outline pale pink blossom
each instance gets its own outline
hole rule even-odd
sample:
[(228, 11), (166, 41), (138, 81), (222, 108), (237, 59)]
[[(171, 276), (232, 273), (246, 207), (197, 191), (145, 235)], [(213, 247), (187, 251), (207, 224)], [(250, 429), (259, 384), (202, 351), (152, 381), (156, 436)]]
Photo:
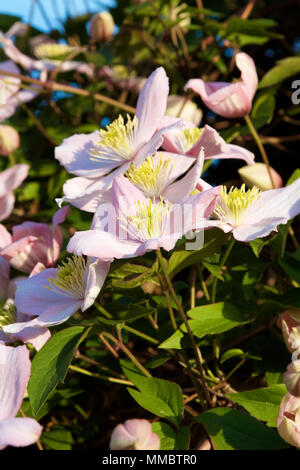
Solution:
[(116, 426), (112, 433), (109, 446), (111, 450), (160, 450), (160, 440), (158, 436), (152, 432), (151, 422), (143, 419), (129, 419), (124, 422), (124, 424), (120, 424)]
[(250, 112), (252, 107), (252, 101), (256, 91), (258, 83), (258, 79), (255, 64), (252, 58), (244, 52), (241, 52), (236, 55), (236, 65), (241, 72), (241, 80), (235, 83), (219, 82), (211, 82), (207, 83), (200, 79), (191, 79), (185, 84), (185, 89), (191, 89), (195, 92), (200, 95), (206, 106), (214, 112), (226, 118), (236, 118), (244, 116)]
[[(7, 169), (0, 173), (0, 221), (6, 219), (11, 213), (13, 209), (15, 201), (13, 190), (20, 186), (27, 176), (28, 175), (29, 167), (27, 164), (19, 164)], [(0, 236), (2, 239), (2, 231), (0, 231)]]
[(143, 87), (138, 99), (135, 118), (131, 119), (128, 115), (127, 122), (120, 116), (104, 130), (96, 131), (90, 134), (76, 134), (64, 140), (62, 144), (55, 149), (55, 156), (68, 172), (78, 176), (68, 181), (63, 188), (65, 197), (58, 202), (67, 201), (79, 208), (94, 213), (99, 202), (105, 200), (105, 192), (110, 189), (115, 176), (126, 173), (132, 163), (138, 166), (150, 155), (154, 154), (161, 145), (163, 140), (163, 133), (178, 126), (178, 122), (156, 131), (166, 110), (168, 91), (168, 79), (163, 68), (159, 67), (150, 76)]
[(207, 227), (212, 226), (217, 226), (225, 232), (232, 232), (234, 238), (240, 241), (246, 242), (267, 236), (273, 231), (277, 231), (277, 226), (281, 224), (285, 224), (291, 219), (300, 213), (300, 178), (291, 184), (283, 188), (270, 190), (262, 192), (256, 187), (246, 191), (244, 184), (241, 189), (233, 188), (228, 192), (225, 187), (221, 189), (214, 214), (215, 220), (212, 220), (207, 223)]
[(15, 298), (15, 305), (18, 311), (37, 317), (27, 322), (20, 322), (2, 326), (4, 333), (16, 334), (20, 332), (25, 328), (43, 328), (60, 324), (64, 322), (78, 310), (84, 311), (92, 305), (97, 297), (103, 285), (109, 271), (110, 263), (95, 259), (88, 259), (87, 262), (81, 257), (69, 258), (57, 268), (52, 268), (46, 269), (22, 282), (18, 283)]
[(128, 258), (142, 255), (148, 251), (155, 250), (161, 247), (168, 251), (174, 248), (176, 241), (184, 235), (194, 229), (202, 228), (205, 221), (214, 210), (220, 187), (212, 188), (187, 198), (177, 204), (173, 205), (163, 198), (158, 202), (144, 196), (142, 192), (131, 183), (125, 177), (120, 175), (113, 181), (113, 195), (112, 199), (114, 214), (108, 212), (108, 220), (104, 216), (105, 208), (100, 204), (94, 217), (92, 230), (75, 233), (69, 242), (67, 250), (79, 255), (83, 254), (96, 257), (110, 262), (115, 258)]
[(29, 352), (25, 346), (20, 346), (16, 348), (6, 346), (0, 343), (0, 451), (8, 446), (21, 447), (27, 446), (36, 442), (41, 436), (42, 428), (36, 420), (30, 418), (16, 417), (21, 406), (29, 378), (31, 365), (29, 357)]
[[(205, 125), (204, 128), (200, 129), (188, 121), (184, 121), (184, 124), (181, 128), (173, 129), (169, 132), (165, 132), (162, 147), (168, 152), (180, 154), (195, 158), (197, 157), (201, 148), (204, 148), (205, 159), (242, 159), (249, 165), (253, 165), (254, 161), (254, 154), (240, 146), (232, 144), (227, 144), (217, 131), (208, 125)], [(176, 122), (178, 119), (165, 116), (161, 122), (161, 126), (166, 126)]]
[(296, 447), (300, 447), (300, 398), (294, 396), (288, 393), (284, 397), (281, 402), (278, 415), (277, 422), (277, 427), (279, 435), (289, 444)]
[(52, 227), (50, 228), (47, 224), (32, 222), (25, 222), (12, 228), (12, 236), (7, 232), (6, 237), (11, 240), (1, 249), (0, 253), (14, 268), (26, 273), (30, 273), (35, 267), (37, 263), (41, 263), (46, 267), (54, 267), (60, 255), (63, 238), (59, 224), (63, 223), (70, 210), (68, 205), (55, 213), (52, 220)]

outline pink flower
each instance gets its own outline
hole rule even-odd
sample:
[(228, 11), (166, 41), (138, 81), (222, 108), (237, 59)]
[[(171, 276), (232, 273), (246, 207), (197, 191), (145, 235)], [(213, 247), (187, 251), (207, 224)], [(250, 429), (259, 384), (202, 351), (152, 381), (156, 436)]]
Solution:
[[(184, 121), (184, 127), (175, 129), (170, 132), (165, 132), (162, 147), (169, 152), (185, 155), (191, 157), (197, 158), (198, 155), (201, 148), (204, 148), (205, 159), (223, 159), (232, 158), (245, 160), (248, 165), (253, 165), (254, 161), (254, 154), (239, 146), (231, 144), (227, 144), (218, 133), (215, 129), (207, 125), (200, 129), (196, 127), (191, 123), (187, 121)], [(175, 118), (170, 118), (165, 116), (160, 124), (166, 126), (179, 120)]]
[(29, 418), (15, 418), (21, 406), (29, 378), (31, 365), (29, 357), (29, 352), (25, 346), (21, 346), (14, 348), (0, 344), (0, 448), (1, 450), (8, 446), (22, 447), (30, 445), (36, 442), (39, 438), (43, 429), (36, 420)]
[(291, 309), (282, 313), (279, 318), (279, 326), (281, 327), (283, 336), (287, 349), (292, 353), (300, 349), (300, 309)]
[(280, 406), (279, 413), (277, 420), (277, 428), (280, 435), (285, 441), (291, 445), (296, 447), (300, 447), (300, 398), (292, 396), (288, 392), (284, 397), (281, 402)]
[(109, 205), (108, 210), (108, 217), (103, 217), (106, 208), (100, 205), (94, 217), (92, 230), (75, 233), (69, 242), (67, 250), (73, 253), (96, 257), (110, 262), (115, 258), (128, 258), (142, 255), (146, 252), (157, 249), (161, 247), (168, 251), (174, 248), (176, 241), (191, 230), (203, 227), (204, 221), (214, 210), (219, 191), (219, 186), (187, 198), (174, 206), (163, 198), (158, 202), (154, 199), (146, 198), (141, 191), (128, 181), (125, 177), (120, 175), (113, 181), (113, 206)]
[(15, 200), (13, 190), (19, 186), (20, 186), (28, 174), (29, 166), (26, 164), (18, 164), (0, 173), (0, 221), (6, 219), (11, 213), (13, 209)]
[(136, 116), (132, 119), (128, 116), (126, 123), (121, 115), (104, 130), (96, 131), (90, 134), (77, 134), (64, 140), (62, 144), (55, 149), (55, 156), (68, 172), (76, 175), (78, 177), (68, 181), (63, 188), (65, 196), (60, 202), (68, 201), (77, 207), (90, 212), (94, 212), (105, 191), (111, 188), (112, 182), (117, 175), (125, 173), (133, 162), (138, 167), (147, 157), (151, 155), (160, 147), (163, 140), (162, 134), (170, 128), (178, 127), (178, 123), (156, 131), (166, 110), (168, 91), (168, 79), (163, 68), (159, 67), (150, 76), (143, 87), (138, 99), (136, 111)]
[(3, 326), (4, 333), (9, 333), (16, 334), (20, 332), (25, 328), (41, 328), (57, 325), (63, 323), (79, 309), (83, 311), (87, 309), (93, 304), (103, 285), (109, 270), (110, 263), (101, 261), (96, 259), (89, 259), (86, 263), (82, 257), (69, 258), (57, 268), (52, 268), (46, 269), (24, 281), (18, 283), (15, 298), (15, 305), (20, 312), (37, 317), (27, 322), (21, 322)]
[(279, 224), (284, 224), (300, 213), (300, 178), (286, 187), (262, 192), (256, 187), (246, 191), (244, 184), (241, 189), (231, 188), (228, 193), (226, 187), (222, 187), (213, 216), (218, 220), (212, 220), (207, 223), (207, 227), (212, 226), (216, 226), (220, 228), (225, 232), (232, 232), (235, 239), (246, 242), (266, 236), (276, 229)]
[(46, 267), (51, 267), (55, 265), (59, 257), (63, 239), (61, 230), (59, 224), (63, 223), (70, 210), (68, 205), (55, 213), (52, 220), (52, 226), (51, 228), (45, 223), (25, 222), (17, 226), (14, 226), (12, 230), (13, 234), (11, 237), (7, 231), (7, 236), (11, 240), (0, 252), (0, 253), (14, 268), (26, 273), (30, 273), (38, 263), (42, 263)]
[(191, 79), (185, 84), (185, 89), (191, 89), (200, 95), (206, 106), (214, 112), (226, 118), (235, 118), (242, 117), (249, 113), (252, 107), (252, 101), (256, 91), (258, 83), (258, 79), (255, 64), (253, 60), (248, 54), (241, 52), (236, 55), (236, 64), (241, 72), (241, 81), (232, 84), (225, 82), (214, 82), (206, 83), (200, 79)]
[(116, 426), (112, 433), (109, 446), (111, 450), (160, 450), (160, 440), (158, 436), (152, 432), (151, 422), (143, 419), (129, 419), (124, 422), (124, 424), (120, 424)]

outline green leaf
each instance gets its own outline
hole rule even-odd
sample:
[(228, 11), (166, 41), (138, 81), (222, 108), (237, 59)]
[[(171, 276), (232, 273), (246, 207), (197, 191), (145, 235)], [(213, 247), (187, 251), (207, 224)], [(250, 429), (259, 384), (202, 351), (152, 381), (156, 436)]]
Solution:
[(276, 66), (272, 68), (266, 73), (262, 79), (259, 84), (259, 88), (271, 86), (276, 84), (292, 76), (297, 75), (300, 71), (300, 57), (288, 57), (279, 61), (278, 61)]
[(207, 411), (198, 416), (196, 420), (204, 425), (214, 444), (216, 450), (274, 450), (287, 448), (288, 446), (275, 431), (254, 418), (243, 412), (227, 408), (215, 408)]
[(66, 374), (74, 353), (80, 343), (87, 335), (90, 330), (80, 326), (63, 329), (55, 334), (43, 347), (35, 356), (32, 362), (31, 375), (28, 385), (28, 392), (33, 412), (35, 416), (47, 399), (52, 390), (57, 386), (58, 382), (64, 382)]
[(170, 277), (172, 277), (179, 272), (187, 267), (197, 263), (206, 257), (210, 256), (216, 252), (218, 248), (223, 245), (227, 238), (227, 234), (222, 231), (218, 229), (212, 229), (204, 232), (204, 243), (202, 248), (198, 250), (185, 250), (185, 244), (179, 246), (173, 253), (170, 258), (168, 268), (168, 273)]
[[(190, 318), (189, 323), (191, 329), (193, 333), (197, 338), (201, 338), (208, 334), (210, 335), (219, 334), (241, 325), (251, 322), (253, 318), (246, 318), (248, 317), (231, 304), (227, 302), (221, 302), (212, 304), (200, 306), (190, 310), (187, 313)], [(159, 348), (166, 349), (181, 349), (181, 341), (184, 335), (187, 331), (185, 326), (183, 323), (174, 333), (159, 346)]]
[(73, 443), (72, 433), (63, 427), (61, 426), (53, 426), (49, 432), (45, 432), (42, 434), (41, 441), (43, 445), (44, 445), (46, 449), (61, 450), (72, 450), (72, 441)]
[(299, 284), (300, 284), (300, 276), (299, 263), (299, 259), (294, 254), (286, 253), (285, 254), (284, 258), (278, 257), (278, 262), (282, 269), (295, 281)]
[(286, 388), (284, 384), (276, 384), (269, 387), (263, 388), (237, 393), (228, 393), (226, 396), (236, 403), (242, 406), (254, 417), (261, 421), (266, 421), (267, 425), (272, 427), (276, 427), (276, 419), (278, 415), (280, 402), (286, 393)]
[(161, 444), (160, 449), (161, 450), (175, 450), (176, 434), (176, 432), (167, 424), (163, 422), (154, 422), (156, 423), (152, 423), (152, 431), (156, 434), (157, 434), (160, 439)]
[(290, 185), (291, 184), (299, 178), (300, 178), (300, 170), (299, 168), (295, 170), (292, 174), (287, 182), (287, 185)]
[(187, 450), (189, 449), (190, 439), (190, 431), (189, 427), (185, 426), (183, 427), (181, 427), (178, 432), (176, 438), (175, 446), (175, 450)]
[(239, 349), (230, 349), (225, 352), (224, 353), (221, 358), (220, 362), (223, 363), (229, 359), (230, 359), (234, 357), (242, 357), (246, 355), (246, 354), (243, 350)]
[(148, 268), (144, 266), (140, 265), (130, 264), (132, 263), (127, 263), (122, 266), (116, 270), (112, 272), (112, 277), (114, 278), (112, 281), (113, 286), (126, 289), (136, 288), (142, 284), (146, 281), (156, 277), (156, 273), (154, 272), (153, 268)]
[(177, 384), (163, 379), (151, 378), (142, 375), (129, 363), (125, 361), (121, 361), (123, 371), (127, 378), (132, 381), (139, 391), (129, 388), (127, 389), (131, 395), (141, 406), (157, 416), (167, 419), (177, 427), (179, 426), (183, 413), (183, 398), (181, 389)]
[(274, 113), (276, 104), (276, 101), (274, 96), (275, 90), (271, 89), (266, 93), (260, 93), (257, 97), (254, 103), (251, 113), (251, 117), (254, 122), (255, 120), (255, 128), (259, 128), (271, 122), (273, 118)]

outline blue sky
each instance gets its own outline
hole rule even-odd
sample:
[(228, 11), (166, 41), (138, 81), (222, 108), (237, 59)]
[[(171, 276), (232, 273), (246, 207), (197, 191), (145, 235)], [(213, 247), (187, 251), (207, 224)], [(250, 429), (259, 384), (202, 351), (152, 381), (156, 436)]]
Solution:
[[(33, 12), (31, 24), (46, 33), (49, 29), (49, 23), (54, 27), (59, 28), (59, 23), (57, 20), (57, 15), (62, 18), (66, 18), (67, 10), (73, 16), (87, 12), (88, 8), (90, 12), (98, 12), (106, 9), (114, 4), (114, 0), (36, 0)], [(35, 0), (9, 0), (7, 1), (1, 1), (0, 8), (0, 14), (10, 14), (20, 16), (22, 20), (27, 22), (30, 16), (31, 7)], [(49, 22), (47, 22), (38, 5), (39, 1), (40, 2), (49, 20)]]

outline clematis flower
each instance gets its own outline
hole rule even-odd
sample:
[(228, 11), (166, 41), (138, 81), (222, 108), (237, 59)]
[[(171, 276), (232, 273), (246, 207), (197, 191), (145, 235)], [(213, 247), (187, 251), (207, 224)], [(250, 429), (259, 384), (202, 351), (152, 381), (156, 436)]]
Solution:
[[(227, 144), (214, 128), (206, 125), (201, 129), (196, 127), (191, 123), (185, 120), (183, 128), (174, 129), (170, 132), (165, 132), (162, 147), (168, 152), (180, 154), (196, 158), (198, 155), (201, 148), (203, 148), (205, 153), (205, 159), (222, 159), (226, 158), (242, 159), (249, 165), (253, 165), (254, 161), (254, 154), (239, 146), (231, 144)], [(170, 118), (165, 116), (161, 122), (161, 125), (167, 125), (176, 122), (176, 118)]]
[(185, 90), (190, 89), (200, 95), (206, 106), (214, 112), (226, 118), (234, 118), (243, 117), (251, 111), (253, 98), (257, 89), (258, 81), (255, 64), (253, 60), (248, 54), (241, 52), (236, 55), (236, 65), (241, 72), (241, 80), (235, 83), (219, 82), (213, 82), (207, 83), (200, 79), (190, 79), (185, 86)]
[[(273, 185), (268, 172), (267, 165), (259, 162), (254, 164), (250, 166), (245, 166), (238, 169), (238, 173), (239, 173), (243, 181), (250, 187), (254, 185), (263, 191), (265, 190), (269, 190), (273, 189)], [(272, 168), (270, 168), (271, 174), (276, 188), (282, 187), (282, 179), (278, 173)]]
[(115, 258), (125, 258), (139, 256), (147, 252), (161, 247), (168, 251), (175, 246), (176, 241), (191, 230), (202, 227), (204, 219), (210, 215), (214, 209), (219, 191), (219, 187), (204, 191), (188, 198), (178, 204), (173, 205), (168, 201), (161, 198), (159, 202), (154, 199), (146, 198), (143, 193), (124, 177), (120, 175), (113, 181), (113, 205), (114, 213), (108, 213), (108, 221), (102, 217), (105, 209), (100, 204), (94, 217), (92, 230), (75, 233), (69, 242), (67, 250), (76, 254), (85, 254), (89, 256), (94, 256), (106, 261), (111, 261)]
[[(38, 263), (42, 263), (44, 267), (50, 267), (55, 266), (60, 254), (63, 239), (61, 230), (59, 224), (63, 223), (70, 210), (68, 205), (55, 213), (52, 220), (52, 225), (51, 229), (47, 224), (42, 223), (28, 222), (23, 223), (17, 226), (14, 226), (12, 230), (13, 234), (12, 237), (7, 231), (6, 236), (9, 241), (1, 250), (0, 254), (16, 269), (26, 273), (30, 273)], [(4, 226), (1, 231), (5, 231)]]
[(294, 396), (288, 393), (284, 397), (281, 402), (278, 415), (277, 422), (277, 429), (279, 434), (285, 441), (291, 445), (296, 447), (300, 447), (300, 398)]
[(63, 323), (79, 309), (83, 311), (87, 309), (93, 304), (103, 285), (109, 270), (110, 263), (95, 259), (90, 259), (86, 262), (82, 257), (73, 257), (68, 259), (57, 268), (52, 268), (46, 269), (24, 281), (17, 284), (17, 288), (15, 296), (15, 303), (17, 310), (32, 316), (37, 316), (33, 320), (5, 325), (2, 328), (5, 333), (16, 334), (22, 331), (25, 327), (30, 328), (38, 328), (52, 326)]
[[(21, 185), (22, 182), (24, 181), (28, 174), (29, 166), (26, 164), (19, 164), (7, 169), (0, 173), (0, 221), (1, 221), (8, 217), (11, 213), (13, 209), (15, 200), (13, 190)], [(2, 232), (1, 230), (0, 237), (2, 237)]]
[(203, 116), (202, 110), (198, 108), (196, 104), (190, 100), (186, 101), (186, 99), (184, 96), (176, 95), (169, 95), (167, 102), (167, 106), (166, 115), (171, 117), (178, 118), (188, 121), (192, 122), (195, 126), (199, 125), (202, 119), (202, 114)]
[(221, 189), (219, 198), (213, 215), (217, 219), (208, 222), (207, 226), (216, 226), (220, 228), (225, 232), (232, 232), (235, 239), (246, 242), (266, 236), (274, 230), (276, 231), (279, 224), (284, 224), (300, 213), (300, 178), (286, 187), (262, 192), (256, 187), (246, 190), (243, 184), (241, 189), (233, 188), (228, 192), (225, 186)]
[(25, 346), (20, 346), (16, 348), (6, 346), (0, 343), (0, 451), (7, 446), (22, 447), (30, 445), (36, 442), (40, 437), (42, 430), (42, 426), (35, 420), (30, 418), (16, 417), (21, 406), (29, 378), (31, 365), (29, 357), (29, 352)]
[(116, 426), (112, 433), (109, 446), (111, 450), (160, 450), (160, 440), (158, 436), (152, 432), (151, 422), (143, 419), (129, 419), (124, 422), (124, 424), (120, 424)]
[(173, 124), (156, 132), (160, 122), (166, 110), (168, 91), (168, 79), (163, 68), (159, 67), (148, 78), (139, 96), (135, 116), (133, 120), (129, 115), (126, 122), (121, 115), (104, 130), (97, 131), (90, 134), (78, 134), (64, 140), (62, 144), (55, 149), (55, 156), (68, 172), (77, 175), (63, 186), (65, 197), (59, 202), (68, 201), (77, 207), (90, 212), (94, 212), (104, 192), (111, 188), (112, 182), (117, 175), (125, 173), (133, 162), (137, 167), (150, 155), (154, 153), (161, 145), (163, 139), (162, 135), (167, 130), (177, 127), (178, 123)]

